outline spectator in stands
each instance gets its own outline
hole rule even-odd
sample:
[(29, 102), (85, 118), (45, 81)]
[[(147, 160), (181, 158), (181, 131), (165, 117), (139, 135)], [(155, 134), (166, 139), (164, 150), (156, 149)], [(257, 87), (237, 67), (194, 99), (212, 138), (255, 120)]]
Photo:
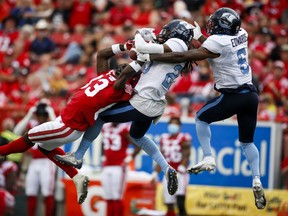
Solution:
[(277, 113), (277, 108), (273, 97), (271, 93), (262, 93), (259, 100), (258, 115), (258, 120), (267, 121), (274, 121), (276, 117)]
[(17, 29), (17, 22), (15, 18), (11, 16), (9, 16), (5, 18), (2, 23), (2, 27), (0, 30), (0, 42), (1, 40), (0, 47), (0, 61), (2, 61), (3, 55), (8, 49), (9, 47), (13, 46), (14, 42), (18, 37), (19, 33)]
[(268, 19), (273, 20), (271, 19), (275, 19), (279, 22), (281, 22), (284, 16), (285, 12), (287, 13), (288, 4), (286, 0), (269, 0), (264, 6), (263, 11), (264, 9), (264, 14), (267, 15)]
[(40, 19), (44, 19), (42, 18), (46, 19), (50, 17), (51, 17), (52, 14), (54, 10), (54, 6), (52, 1), (50, 0), (41, 0), (40, 4), (38, 5), (37, 5), (36, 9), (35, 18)]
[(137, 5), (135, 10), (132, 15), (132, 19), (134, 24), (136, 28), (141, 28), (149, 26), (149, 27), (154, 28), (156, 27), (158, 22), (159, 22), (159, 14), (157, 10), (155, 9), (153, 0), (140, 0), (139, 4)]
[(37, 102), (38, 101), (45, 96), (45, 92), (42, 87), (41, 80), (37, 74), (38, 73), (31, 73), (33, 74), (29, 74), (27, 78), (27, 85), (29, 86), (29, 90), (27, 91), (27, 95), (29, 103), (26, 105), (31, 105), (31, 106)]
[(111, 1), (114, 5), (110, 8), (108, 12), (108, 16), (106, 20), (106, 22), (104, 26), (105, 32), (110, 32), (114, 33), (121, 32), (121, 29), (124, 24), (127, 20), (132, 20), (132, 17), (133, 11), (131, 6), (127, 4), (127, 1), (123, 0), (114, 0), (112, 1)]
[(3, 62), (0, 66), (0, 79), (1, 83), (0, 85), (0, 89), (6, 96), (9, 104), (10, 102), (11, 104), (12, 97), (11, 99), (12, 95), (11, 94), (17, 85), (17, 79), (15, 71), (17, 67), (17, 65), (13, 64), (15, 58), (14, 57), (14, 50), (11, 48), (9, 48), (5, 53)]
[(49, 37), (49, 24), (46, 20), (42, 19), (38, 21), (35, 26), (36, 30), (36, 37), (32, 42), (30, 48), (30, 57), (33, 62), (38, 61), (40, 56), (43, 54), (51, 54), (51, 55), (55, 54), (56, 48), (55, 44)]
[(251, 42), (250, 49), (252, 50), (251, 54), (256, 58), (259, 59), (263, 66), (263, 67), (268, 65), (267, 64), (270, 54), (272, 50), (275, 46), (274, 42), (272, 40), (272, 32), (267, 27), (263, 27), (258, 31), (254, 42), (252, 44)]
[(288, 77), (288, 43), (285, 44), (281, 46), (281, 51), (280, 53), (281, 59), (283, 62), (285, 66), (285, 72), (286, 70), (285, 76)]
[[(160, 147), (161, 151), (165, 158), (169, 163), (178, 173), (177, 175), (178, 179), (178, 191), (172, 196), (168, 193), (166, 185), (167, 183), (165, 178), (162, 179), (164, 202), (167, 207), (167, 211), (166, 216), (176, 216), (174, 205), (177, 204), (178, 211), (180, 216), (187, 216), (185, 205), (186, 193), (187, 187), (189, 183), (189, 176), (186, 171), (189, 163), (190, 152), (192, 137), (187, 133), (181, 132), (181, 121), (179, 117), (171, 117), (168, 123), (168, 132), (161, 135), (160, 140)], [(154, 179), (157, 178), (158, 174), (161, 170), (159, 166), (157, 165), (152, 175)]]
[(75, 26), (80, 24), (81, 25), (85, 26), (87, 28), (92, 24), (91, 22), (92, 18), (92, 14), (94, 11), (94, 4), (92, 4), (92, 1), (88, 0), (74, 0), (72, 4), (72, 6), (69, 21), (69, 26), (71, 30), (74, 30)]
[(286, 72), (284, 62), (278, 60), (273, 63), (272, 71), (267, 76), (263, 83), (264, 88), (263, 92), (272, 94), (273, 100), (274, 100), (278, 106), (283, 105), (283, 101), (288, 97), (288, 78), (284, 76)]
[(132, 154), (128, 152), (129, 146), (132, 142), (129, 135), (130, 124), (107, 123), (103, 126), (102, 131), (102, 140), (103, 154), (104, 158), (102, 171), (101, 182), (102, 186), (104, 190), (104, 198), (106, 201), (107, 207), (106, 216), (124, 216), (125, 209), (124, 211), (123, 195), (125, 191), (126, 187), (127, 170), (127, 165), (134, 159), (141, 149), (135, 146)]
[(2, 23), (4, 19), (10, 15), (10, 8), (9, 4), (7, 4), (5, 0), (1, 0), (0, 3), (0, 23)]
[(69, 22), (73, 1), (61, 0), (56, 0), (55, 7), (52, 13), (50, 18), (51, 22), (52, 25), (56, 27), (60, 24), (68, 24)]
[[(53, 92), (51, 86), (51, 82), (56, 82), (52, 80), (55, 73), (61, 74), (60, 75), (61, 78), (62, 69), (57, 66), (54, 65), (50, 54), (44, 54), (40, 56), (40, 66), (37, 71), (37, 75), (41, 82), (42, 88), (46, 94), (51, 95), (53, 95)], [(54, 83), (53, 85), (55, 86), (56, 84)]]
[[(38, 190), (41, 188), (41, 193), (44, 197), (45, 209), (45, 216), (54, 216), (54, 188), (56, 168), (54, 164), (35, 146), (28, 151), (23, 154), (30, 154), (31, 159), (29, 163), (28, 168), (24, 166), (21, 167), (21, 172), (27, 173), (26, 178), (26, 182), (25, 191), (27, 198), (27, 203), (28, 215), (31, 216), (36, 215)], [(29, 109), (28, 113), (26, 115), (16, 126), (14, 130), (14, 133), (20, 136), (27, 132), (31, 128), (35, 126), (56, 118), (53, 108), (49, 105), (49, 101), (42, 99), (39, 103)]]
[(22, 25), (28, 24), (32, 25), (35, 24), (35, 11), (36, 13), (32, 0), (18, 0), (15, 8), (12, 9), (11, 14), (12, 16), (16, 18), (19, 26), (24, 26)]
[(272, 61), (281, 60), (281, 46), (287, 44), (288, 44), (288, 33), (286, 29), (282, 27), (278, 31), (277, 29), (274, 33), (276, 37), (275, 40), (275, 46), (271, 51), (271, 53), (269, 57)]

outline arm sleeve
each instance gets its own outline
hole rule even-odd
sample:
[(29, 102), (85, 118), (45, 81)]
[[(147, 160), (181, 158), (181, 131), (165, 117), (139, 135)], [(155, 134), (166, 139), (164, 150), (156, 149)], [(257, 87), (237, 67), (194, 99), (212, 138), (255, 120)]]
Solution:
[(206, 41), (202, 44), (202, 47), (206, 48), (208, 50), (213, 53), (217, 54), (221, 54), (222, 48), (223, 50), (223, 45), (219, 42), (221, 41), (220, 38), (212, 36), (211, 36), (209, 37), (208, 37)]
[(166, 44), (172, 51), (173, 52), (180, 52), (187, 51), (188, 49), (187, 45), (185, 44), (183, 40), (176, 38), (172, 38), (170, 39), (165, 42), (165, 46)]
[(145, 53), (164, 53), (164, 48), (162, 44), (151, 43), (147, 43), (142, 37), (140, 34), (136, 34), (135, 37), (135, 47), (138, 52)]

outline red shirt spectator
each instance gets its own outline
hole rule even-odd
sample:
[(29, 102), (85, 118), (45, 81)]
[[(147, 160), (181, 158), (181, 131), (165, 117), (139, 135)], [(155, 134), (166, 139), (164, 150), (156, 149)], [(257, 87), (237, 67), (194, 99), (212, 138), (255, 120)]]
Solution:
[(264, 6), (263, 10), (266, 15), (271, 19), (275, 18), (273, 19), (281, 20), (282, 14), (284, 14), (284, 11), (287, 10), (288, 6), (288, 4), (286, 0), (269, 0), (271, 1), (267, 1), (267, 2)]
[(272, 71), (273, 73), (268, 75), (264, 81), (263, 86), (264, 84), (264, 87), (263, 92), (270, 93), (271, 93), (273, 97), (277, 104), (282, 104), (284, 99), (288, 97), (288, 79), (284, 76), (285, 72), (285, 66), (283, 62), (281, 61), (275, 61), (273, 65)]
[(126, 20), (132, 20), (132, 7), (127, 5), (126, 4), (124, 0), (118, 0), (120, 1), (115, 1), (115, 6), (112, 7), (109, 11), (107, 22), (113, 26), (120, 26), (124, 24)]
[(0, 3), (0, 22), (3, 22), (4, 19), (9, 16), (10, 12), (10, 7), (6, 2), (2, 1)]
[(82, 0), (83, 1), (77, 0), (75, 0), (72, 7), (70, 19), (69, 21), (69, 25), (71, 29), (74, 29), (76, 25), (80, 24), (85, 26), (87, 27), (91, 24), (92, 16), (92, 11), (93, 9), (91, 4), (90, 1)]

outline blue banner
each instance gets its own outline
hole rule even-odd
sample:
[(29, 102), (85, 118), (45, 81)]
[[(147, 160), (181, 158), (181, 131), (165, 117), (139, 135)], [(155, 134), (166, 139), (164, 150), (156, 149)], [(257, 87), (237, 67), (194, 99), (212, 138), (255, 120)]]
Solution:
[[(211, 143), (213, 150), (213, 154), (216, 160), (217, 168), (215, 173), (204, 172), (197, 175), (190, 175), (190, 184), (235, 187), (251, 187), (252, 183), (251, 171), (245, 157), (238, 139), (238, 128), (236, 122), (232, 124), (215, 123), (211, 125), (212, 138)], [(257, 126), (255, 133), (255, 137), (254, 141), (259, 151), (260, 157), (260, 166), (261, 180), (264, 187), (268, 189), (269, 183), (269, 178), (273, 178), (274, 174), (271, 169), (271, 166), (275, 166), (275, 164), (272, 160), (272, 155), (270, 151), (272, 143), (272, 126)], [(195, 164), (199, 161), (202, 160), (203, 154), (197, 138), (194, 121), (182, 123), (182, 132), (186, 132), (191, 134), (192, 140), (190, 162), (190, 166)], [(167, 121), (162, 121), (155, 126), (151, 126), (147, 134), (150, 137), (158, 144), (160, 135), (163, 133), (167, 132)], [(140, 164), (138, 160), (136, 164), (137, 170), (151, 173), (153, 169), (153, 163), (150, 157), (146, 154), (142, 154)]]

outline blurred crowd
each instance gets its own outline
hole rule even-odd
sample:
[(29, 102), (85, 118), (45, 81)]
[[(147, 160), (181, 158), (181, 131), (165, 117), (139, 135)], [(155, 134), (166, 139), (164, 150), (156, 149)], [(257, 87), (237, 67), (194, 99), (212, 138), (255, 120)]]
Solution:
[[(231, 7), (241, 15), (242, 25), (249, 33), (249, 57), (254, 76), (254, 82), (260, 93), (259, 120), (283, 122), (284, 133), (288, 133), (287, 125), (288, 120), (288, 0), (163, 0), (20, 0), (0, 0), (0, 118), (12, 117), (16, 122), (24, 116), (29, 109), (43, 97), (48, 98), (57, 116), (76, 89), (82, 86), (90, 79), (97, 76), (96, 65), (97, 50), (110, 46), (115, 43), (121, 43), (134, 38), (135, 29), (146, 27), (153, 27), (157, 36), (163, 26), (173, 19), (180, 18), (192, 23), (197, 20), (205, 35), (205, 24), (210, 14), (220, 7)], [(165, 115), (180, 114), (194, 117), (196, 111), (207, 99), (217, 95), (213, 88), (213, 79), (211, 69), (207, 61), (200, 61), (194, 65), (192, 74), (182, 77), (175, 83), (167, 97), (168, 104)], [(131, 61), (127, 52), (112, 58), (110, 63), (114, 69), (117, 64)], [(194, 46), (199, 47), (198, 43), (194, 40)], [(283, 150), (288, 155), (288, 148)]]

